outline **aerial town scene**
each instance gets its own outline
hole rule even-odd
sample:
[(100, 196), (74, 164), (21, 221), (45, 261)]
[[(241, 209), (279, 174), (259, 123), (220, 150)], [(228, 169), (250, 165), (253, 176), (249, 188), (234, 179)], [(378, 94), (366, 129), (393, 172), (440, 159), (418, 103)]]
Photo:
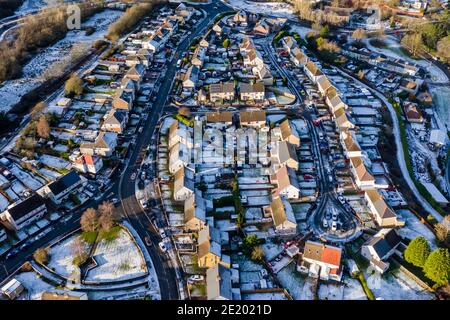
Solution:
[(450, 13), (447, 0), (144, 0), (140, 1), (114, 0), (0, 0), (0, 300), (450, 300)]

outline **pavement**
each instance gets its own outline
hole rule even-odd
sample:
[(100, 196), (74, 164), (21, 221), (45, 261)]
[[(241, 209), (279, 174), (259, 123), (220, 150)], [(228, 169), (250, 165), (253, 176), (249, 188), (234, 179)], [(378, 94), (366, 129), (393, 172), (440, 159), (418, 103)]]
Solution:
[[(139, 234), (141, 238), (149, 237), (152, 244), (150, 254), (156, 270), (161, 291), (161, 298), (173, 300), (179, 298), (178, 281), (176, 274), (177, 272), (166, 255), (159, 250), (158, 244), (161, 240), (158, 232), (150, 221), (150, 217), (146, 214), (135, 196), (135, 182), (132, 178), (134, 173), (138, 173), (140, 166), (136, 161), (142, 149), (146, 147), (150, 144), (158, 121), (164, 112), (176, 73), (176, 64), (169, 60), (165, 76), (160, 87), (150, 115), (144, 125), (143, 132), (137, 138), (127, 166), (121, 175), (118, 191), (122, 204), (122, 209), (124, 214)], [(194, 38), (201, 34), (215, 17), (222, 12), (229, 11), (229, 8), (217, 1), (217, 10), (213, 5), (200, 6), (207, 14), (206, 18), (196, 25), (196, 29), (187, 37), (182, 41), (175, 52), (173, 60), (175, 60), (185, 52)]]
[[(0, 281), (2, 281), (9, 275), (16, 270), (25, 262), (32, 259), (33, 252), (39, 248), (48, 246), (53, 240), (73, 231), (79, 228), (79, 222), (82, 211), (90, 207), (96, 207), (110, 196), (111, 192), (120, 198), (121, 204), (117, 209), (131, 224), (142, 239), (149, 237), (151, 244), (148, 251), (152, 260), (158, 279), (161, 292), (161, 300), (179, 299), (179, 291), (177, 273), (168, 257), (159, 250), (158, 244), (161, 240), (158, 232), (150, 221), (150, 217), (144, 211), (135, 196), (135, 182), (133, 178), (133, 173), (137, 173), (140, 167), (135, 163), (142, 149), (149, 145), (157, 123), (159, 119), (163, 114), (176, 72), (176, 64), (169, 60), (167, 70), (159, 90), (150, 115), (145, 123), (143, 132), (136, 137), (136, 142), (130, 151), (130, 155), (124, 170), (111, 179), (108, 189), (110, 190), (97, 199), (91, 199), (72, 214), (68, 214), (52, 226), (52, 230), (44, 237), (34, 242), (28, 247), (24, 249), (17, 255), (5, 261), (2, 257), (0, 261)], [(218, 1), (216, 5), (198, 5), (207, 15), (205, 19), (198, 23), (192, 33), (182, 41), (175, 52), (174, 60), (187, 50), (192, 40), (203, 32), (219, 13), (229, 11), (229, 8)]]

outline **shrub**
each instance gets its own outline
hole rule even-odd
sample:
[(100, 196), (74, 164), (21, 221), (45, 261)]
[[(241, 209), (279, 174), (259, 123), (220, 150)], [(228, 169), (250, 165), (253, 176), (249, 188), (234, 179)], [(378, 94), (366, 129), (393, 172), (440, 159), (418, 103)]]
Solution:
[(423, 269), (426, 276), (433, 281), (439, 286), (447, 284), (449, 282), (450, 274), (450, 255), (448, 249), (444, 248), (438, 248), (431, 253), (428, 257), (424, 265)]
[(418, 267), (423, 267), (427, 259), (430, 254), (430, 248), (427, 240), (423, 237), (417, 237), (410, 242), (404, 253), (404, 257), (406, 261)]
[(39, 248), (33, 253), (33, 257), (36, 262), (40, 264), (44, 265), (48, 263), (48, 258), (49, 248)]

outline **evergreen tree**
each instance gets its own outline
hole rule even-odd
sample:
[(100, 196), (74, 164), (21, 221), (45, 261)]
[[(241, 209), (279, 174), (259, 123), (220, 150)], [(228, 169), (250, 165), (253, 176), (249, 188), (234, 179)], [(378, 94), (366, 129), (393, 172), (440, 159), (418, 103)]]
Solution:
[(450, 272), (450, 255), (448, 249), (444, 248), (438, 248), (431, 253), (427, 259), (424, 266), (423, 270), (426, 276), (433, 281), (439, 286), (447, 284), (449, 282)]
[(427, 240), (423, 237), (417, 237), (410, 242), (404, 253), (404, 257), (406, 261), (418, 267), (423, 267), (431, 251)]

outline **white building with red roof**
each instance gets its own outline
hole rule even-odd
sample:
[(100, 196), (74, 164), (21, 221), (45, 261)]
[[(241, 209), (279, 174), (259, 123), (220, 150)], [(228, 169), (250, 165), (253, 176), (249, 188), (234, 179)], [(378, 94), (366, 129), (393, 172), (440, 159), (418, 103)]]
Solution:
[(307, 274), (312, 277), (327, 281), (330, 280), (341, 281), (342, 273), (341, 261), (342, 253), (341, 248), (336, 247), (312, 241), (307, 241), (305, 245), (303, 254), (299, 258), (297, 266), (297, 271)]
[(101, 157), (89, 155), (87, 154), (81, 154), (83, 155), (76, 156), (72, 158), (73, 163), (73, 167), (78, 171), (84, 173), (96, 174), (100, 171), (103, 166), (103, 162)]

